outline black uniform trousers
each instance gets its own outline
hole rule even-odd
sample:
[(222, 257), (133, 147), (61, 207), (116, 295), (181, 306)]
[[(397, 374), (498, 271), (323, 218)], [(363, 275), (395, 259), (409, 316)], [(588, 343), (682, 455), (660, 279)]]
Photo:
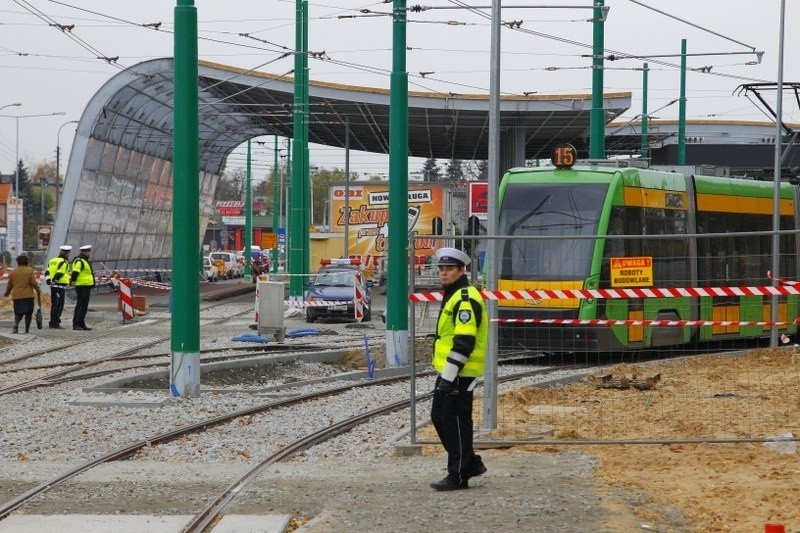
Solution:
[[(440, 440), (448, 455), (448, 462), (447, 469), (448, 473), (460, 482), (469, 479), (474, 471), (481, 462), (481, 458), (473, 452), (473, 421), (472, 417), (473, 397), (473, 391), (469, 389), (476, 378), (457, 377), (454, 384), (457, 390), (448, 393), (434, 389), (431, 413), (431, 419)], [(436, 385), (443, 378), (437, 377)]]
[(92, 286), (75, 286), (76, 294), (76, 301), (73, 318), (73, 327), (86, 327), (85, 319), (88, 309)]
[(51, 285), (50, 289), (51, 295), (51, 306), (49, 322), (49, 327), (56, 327), (60, 325), (61, 321), (61, 314), (62, 314), (65, 302), (65, 286)]

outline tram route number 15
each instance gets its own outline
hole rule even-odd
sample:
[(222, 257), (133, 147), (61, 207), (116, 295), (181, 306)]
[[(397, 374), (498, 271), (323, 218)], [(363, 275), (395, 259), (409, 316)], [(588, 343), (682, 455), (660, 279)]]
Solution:
[(566, 168), (570, 168), (576, 163), (576, 149), (570, 144), (559, 144), (554, 149), (551, 159), (552, 163), (555, 167), (563, 169)]

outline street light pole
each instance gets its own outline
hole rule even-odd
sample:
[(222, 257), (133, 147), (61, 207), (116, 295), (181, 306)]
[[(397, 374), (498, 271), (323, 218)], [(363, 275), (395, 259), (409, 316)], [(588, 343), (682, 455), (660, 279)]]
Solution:
[[(19, 120), (23, 118), (28, 118), (52, 116), (61, 116), (67, 114), (64, 112), (55, 112), (51, 113), (22, 115), (14, 115), (16, 123), (15, 156), (15, 182), (14, 197), (19, 200), (19, 173), (20, 169), (19, 150)], [(18, 217), (20, 215), (16, 214), (15, 217), (16, 226), (14, 234), (14, 243), (18, 245), (20, 249), (15, 251), (18, 252), (22, 250), (23, 233), (21, 230), (21, 223)], [(20, 104), (9, 104), (11, 106), (22, 105)], [(17, 236), (19, 236), (19, 242), (17, 242)], [(14, 213), (19, 213), (18, 209)]]
[(63, 127), (69, 124), (78, 123), (78, 120), (72, 120), (62, 124), (58, 129), (57, 136), (56, 161), (56, 179), (55, 186), (56, 190), (55, 197), (55, 205), (54, 207), (56, 215), (57, 215), (59, 203), (60, 185), (60, 137), (61, 131)]

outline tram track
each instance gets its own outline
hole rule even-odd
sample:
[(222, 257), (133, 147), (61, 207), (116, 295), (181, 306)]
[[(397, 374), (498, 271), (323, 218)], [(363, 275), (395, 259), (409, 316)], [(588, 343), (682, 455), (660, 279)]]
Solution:
[[(209, 430), (237, 419), (318, 400), (360, 388), (387, 385), (408, 379), (408, 375), (397, 376), (332, 387), (286, 399), (276, 400), (202, 420), (177, 429), (138, 440), (74, 467), (32, 488), (20, 495), (0, 505), (0, 520), (32, 500), (64, 482), (105, 463), (130, 458), (142, 449), (167, 443), (190, 434)], [(205, 509), (199, 512), (185, 530), (190, 531), (201, 531), (216, 519), (235, 496), (268, 465), (285, 460), (300, 451), (334, 437), (372, 418), (408, 407), (410, 399), (390, 403), (332, 424), (321, 430), (312, 432), (298, 440), (282, 446), (279, 451), (265, 458), (227, 489)], [(531, 370), (498, 378), (502, 382), (563, 370), (563, 367)], [(430, 397), (430, 392), (416, 396), (418, 401)], [(428, 371), (417, 376), (432, 374)]]
[[(94, 331), (87, 335), (83, 335), (78, 339), (70, 339), (66, 342), (58, 345), (41, 349), (0, 360), (0, 369), (16, 363), (51, 354), (56, 352), (75, 347), (92, 343), (101, 340), (115, 337), (119, 334), (119, 330), (113, 329), (109, 331)], [(201, 308), (201, 312), (210, 310), (232, 302), (235, 302), (243, 297), (239, 295), (224, 301), (207, 305)], [(220, 324), (230, 319), (253, 311), (248, 310), (230, 316), (212, 320), (209, 324)], [(171, 317), (150, 319), (150, 324), (155, 325), (167, 323), (171, 321)], [(17, 349), (17, 345), (13, 345), (0, 350), (0, 356), (5, 353), (9, 352), (13, 349)], [(169, 336), (164, 339), (169, 341)]]
[[(143, 350), (170, 340), (170, 336), (160, 336), (154, 340), (150, 340), (122, 350), (115, 353), (97, 358), (75, 362), (68, 362), (52, 363), (53, 368), (61, 368), (52, 372), (11, 385), (0, 388), (0, 396), (31, 390), (63, 382), (62, 378), (72, 373), (105, 363), (134, 355)], [(16, 363), (33, 357), (56, 353), (61, 351), (68, 347), (72, 347), (80, 345), (87, 345), (94, 342), (102, 341), (119, 333), (115, 331), (92, 335), (88, 338), (78, 342), (69, 343), (67, 346), (61, 345), (16, 358)], [(235, 317), (248, 313), (253, 311), (247, 310), (232, 315), (210, 320), (205, 325), (214, 325), (223, 323)], [(109, 369), (108, 373), (118, 372), (118, 370)], [(171, 320), (168, 318), (158, 320), (164, 322)], [(20, 371), (20, 369), (13, 369), (13, 371)]]

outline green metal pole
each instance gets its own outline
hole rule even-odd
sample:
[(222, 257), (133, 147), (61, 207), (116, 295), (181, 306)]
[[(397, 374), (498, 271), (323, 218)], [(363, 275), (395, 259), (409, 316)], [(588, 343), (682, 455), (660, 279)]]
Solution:
[(605, 159), (605, 115), (603, 98), (604, 68), (604, 25), (602, 8), (605, 0), (595, 0), (593, 14), (593, 60), (592, 83), (592, 108), (590, 114), (590, 159)]
[(174, 148), (173, 170), (174, 190), (180, 193), (173, 195), (172, 246), (173, 255), (171, 344), (170, 393), (174, 396), (197, 397), (200, 393), (200, 371), (199, 296), (198, 273), (202, 267), (198, 259), (199, 242), (199, 154), (197, 13), (193, 0), (178, 0), (174, 12), (175, 22), (174, 45), (174, 136), (173, 140)]
[(307, 83), (306, 78), (307, 64), (306, 60), (307, 54), (307, 0), (296, 0), (296, 37), (293, 134), (296, 154), (292, 163), (291, 196), (291, 231), (288, 235), (289, 245), (289, 263), (291, 276), (289, 284), (291, 299), (302, 299), (305, 285), (305, 276), (309, 271), (309, 253), (307, 249), (309, 240), (308, 194), (310, 189), (308, 184), (307, 147)]
[(648, 126), (648, 75), (649, 71), (648, 67), (648, 63), (644, 63), (643, 68), (642, 108), (641, 129), (641, 142), (640, 157), (644, 160), (649, 160)]
[(686, 39), (681, 39), (681, 57), (680, 80), (679, 114), (678, 131), (678, 142), (677, 165), (686, 165), (686, 149), (685, 140), (686, 118), (686, 72), (687, 68), (686, 63), (687, 43)]
[(291, 272), (290, 264), (289, 243), (288, 237), (291, 232), (292, 222), (291, 208), (292, 204), (292, 187), (294, 167), (294, 161), (292, 157), (292, 147), (294, 139), (288, 139), (287, 150), (287, 164), (286, 168), (287, 176), (286, 184), (287, 188), (285, 192), (286, 204), (284, 212), (286, 238), (284, 256), (285, 264), (284, 272)]
[(276, 241), (275, 246), (272, 250), (272, 272), (277, 274), (278, 262), (277, 232), (280, 222), (279, 216), (280, 214), (280, 196), (281, 192), (278, 185), (278, 181), (280, 172), (279, 166), (278, 143), (278, 136), (274, 136), (274, 152), (273, 175), (273, 205), (272, 228), (272, 232), (276, 234)]
[(386, 338), (386, 367), (408, 364), (408, 266), (405, 261), (408, 256), (408, 76), (406, 69), (407, 17), (405, 0), (393, 0), (393, 64), (391, 76), (390, 99), (389, 209), (388, 246)]
[(310, 171), (309, 134), (308, 130), (310, 117), (309, 104), (309, 86), (310, 82), (308, 60), (309, 40), (309, 10), (308, 1), (304, 0), (303, 17), (303, 42), (301, 59), (303, 63), (302, 101), (303, 117), (301, 153), (303, 157), (303, 189), (302, 193), (303, 205), (303, 219), (304, 223), (300, 226), (302, 239), (302, 268), (301, 273), (308, 274), (311, 261), (310, 244), (310, 215), (311, 207), (310, 202), (311, 194)]
[(252, 235), (252, 155), (251, 140), (247, 139), (247, 158), (246, 181), (245, 206), (245, 225), (244, 248), (244, 279), (248, 281), (252, 281), (252, 259), (251, 255)]

